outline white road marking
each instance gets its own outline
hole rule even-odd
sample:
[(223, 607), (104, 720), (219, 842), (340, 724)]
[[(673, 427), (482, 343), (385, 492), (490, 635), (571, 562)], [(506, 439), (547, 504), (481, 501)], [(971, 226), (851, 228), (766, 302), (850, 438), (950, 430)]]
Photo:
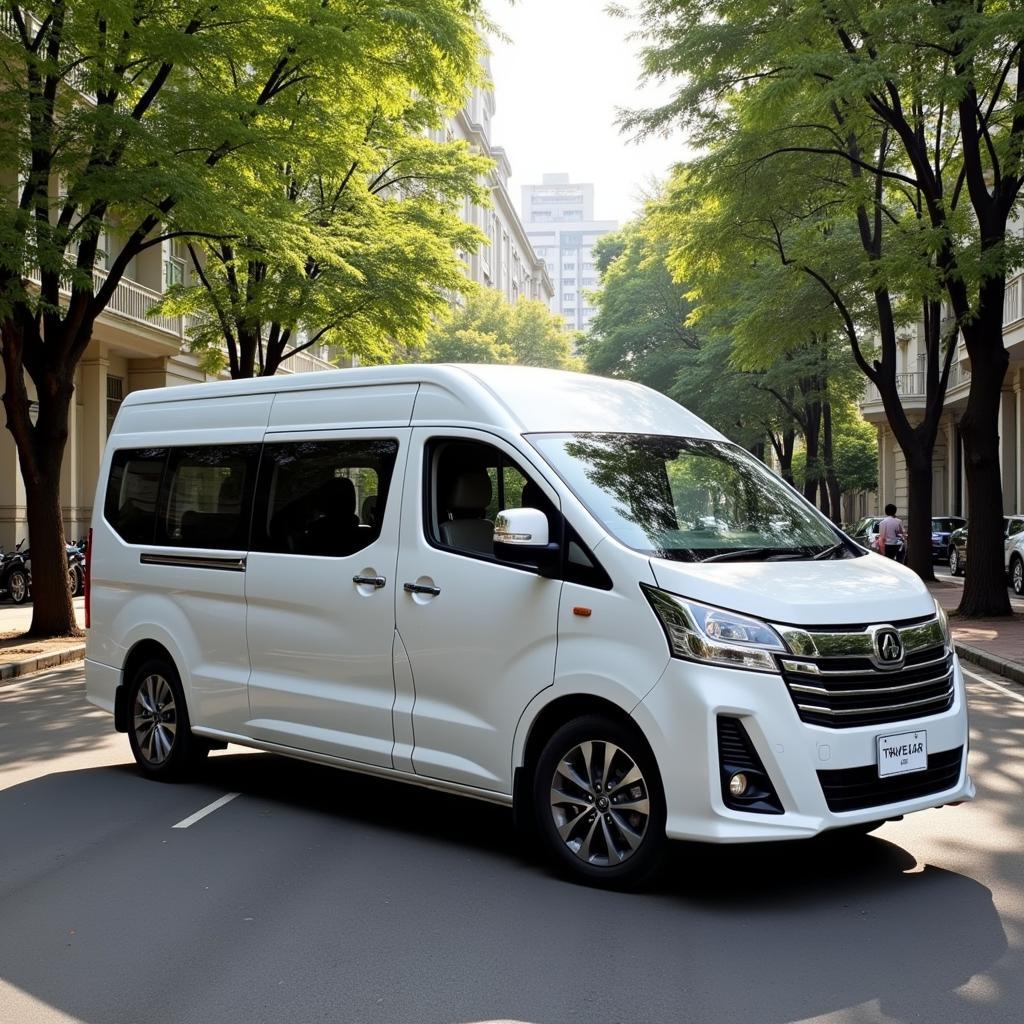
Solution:
[(232, 792), (221, 797), (189, 816), (172, 826), (174, 829), (183, 829), (189, 827), (208, 815), (212, 813), (228, 803), (241, 794), (237, 792)]
[(964, 674), (1001, 692), (1005, 695), (1021, 703), (1024, 703), (1024, 696), (1014, 692), (998, 683), (996, 683), (964, 668), (961, 663), (961, 670)]

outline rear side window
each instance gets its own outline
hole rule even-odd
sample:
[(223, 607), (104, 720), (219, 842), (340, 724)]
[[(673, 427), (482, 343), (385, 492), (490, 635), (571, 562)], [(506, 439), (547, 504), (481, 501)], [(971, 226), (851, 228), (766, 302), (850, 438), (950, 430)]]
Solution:
[(106, 490), (104, 508), (105, 519), (123, 540), (130, 543), (152, 543), (154, 539), (157, 506), (162, 478), (168, 454), (165, 448), (121, 450), (114, 453)]
[(247, 548), (259, 445), (220, 445), (171, 449), (163, 479), (157, 519), (156, 543), (171, 546), (241, 550)]
[(379, 537), (399, 444), (390, 438), (267, 443), (264, 447), (253, 528), (252, 549), (275, 553), (327, 557), (346, 557), (368, 546)]

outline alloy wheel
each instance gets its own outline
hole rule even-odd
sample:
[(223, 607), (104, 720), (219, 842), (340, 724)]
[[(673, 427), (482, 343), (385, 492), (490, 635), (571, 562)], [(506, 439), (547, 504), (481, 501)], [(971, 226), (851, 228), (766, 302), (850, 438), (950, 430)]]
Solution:
[(1024, 593), (1024, 561), (1018, 558), (1014, 560), (1011, 573), (1012, 588), (1017, 595)]
[(957, 575), (959, 564), (959, 560), (958, 553), (955, 547), (950, 551), (949, 562), (949, 567), (952, 575)]
[(14, 603), (22, 603), (25, 599), (27, 595), (27, 580), (23, 573), (19, 572), (15, 572), (10, 578), (9, 583), (9, 589), (11, 598)]
[(577, 744), (557, 763), (550, 785), (550, 809), (557, 833), (568, 849), (580, 860), (598, 867), (619, 865), (631, 858), (644, 840), (651, 817), (651, 803), (648, 785), (635, 761), (626, 750), (608, 741), (592, 740)]
[(143, 679), (137, 690), (134, 707), (133, 726), (138, 747), (146, 761), (154, 767), (164, 764), (172, 752), (177, 728), (177, 711), (173, 691), (167, 679), (157, 674), (151, 674)]

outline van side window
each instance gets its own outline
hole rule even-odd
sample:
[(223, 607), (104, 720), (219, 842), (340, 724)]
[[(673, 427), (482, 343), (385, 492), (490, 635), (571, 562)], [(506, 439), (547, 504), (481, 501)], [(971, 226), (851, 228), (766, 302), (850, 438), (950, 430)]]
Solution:
[(248, 537), (259, 445), (229, 445), (171, 448), (163, 483), (157, 519), (156, 543), (171, 546), (240, 550), (248, 548)]
[(104, 516), (116, 533), (127, 543), (152, 544), (154, 539), (157, 502), (168, 449), (152, 449), (120, 450), (113, 454), (104, 503)]
[(432, 441), (429, 456), (431, 468), (428, 502), (428, 533), (437, 545), (472, 554), (493, 557), (494, 518), (503, 508), (534, 507), (546, 512), (553, 538), (559, 523), (559, 514), (540, 488), (530, 480), (517, 464), (497, 448), (483, 443), (453, 439)]
[(267, 552), (313, 556), (340, 557), (353, 554), (378, 539), (399, 444), (391, 438), (268, 443), (264, 447), (253, 531), (253, 549)]

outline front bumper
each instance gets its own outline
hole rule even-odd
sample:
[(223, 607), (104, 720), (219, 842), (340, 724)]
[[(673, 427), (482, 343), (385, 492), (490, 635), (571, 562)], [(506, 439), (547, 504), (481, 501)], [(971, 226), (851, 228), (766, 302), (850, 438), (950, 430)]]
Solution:
[[(968, 734), (964, 684), (958, 661), (954, 659), (954, 701), (950, 709), (940, 714), (881, 725), (836, 729), (806, 724), (799, 717), (782, 676), (713, 667), (674, 659), (656, 686), (632, 713), (651, 743), (660, 770), (667, 803), (666, 832), (670, 838), (724, 842), (741, 842), (806, 838), (831, 829), (903, 815), (918, 810), (971, 799), (975, 789), (966, 769)], [(876, 764), (876, 737), (907, 731), (926, 731), (929, 755), (964, 747), (956, 784), (940, 793), (840, 813), (829, 810), (817, 772), (866, 767)], [(722, 795), (718, 753), (717, 719), (720, 714), (740, 719), (780, 799), (783, 814), (756, 813), (727, 808)]]

